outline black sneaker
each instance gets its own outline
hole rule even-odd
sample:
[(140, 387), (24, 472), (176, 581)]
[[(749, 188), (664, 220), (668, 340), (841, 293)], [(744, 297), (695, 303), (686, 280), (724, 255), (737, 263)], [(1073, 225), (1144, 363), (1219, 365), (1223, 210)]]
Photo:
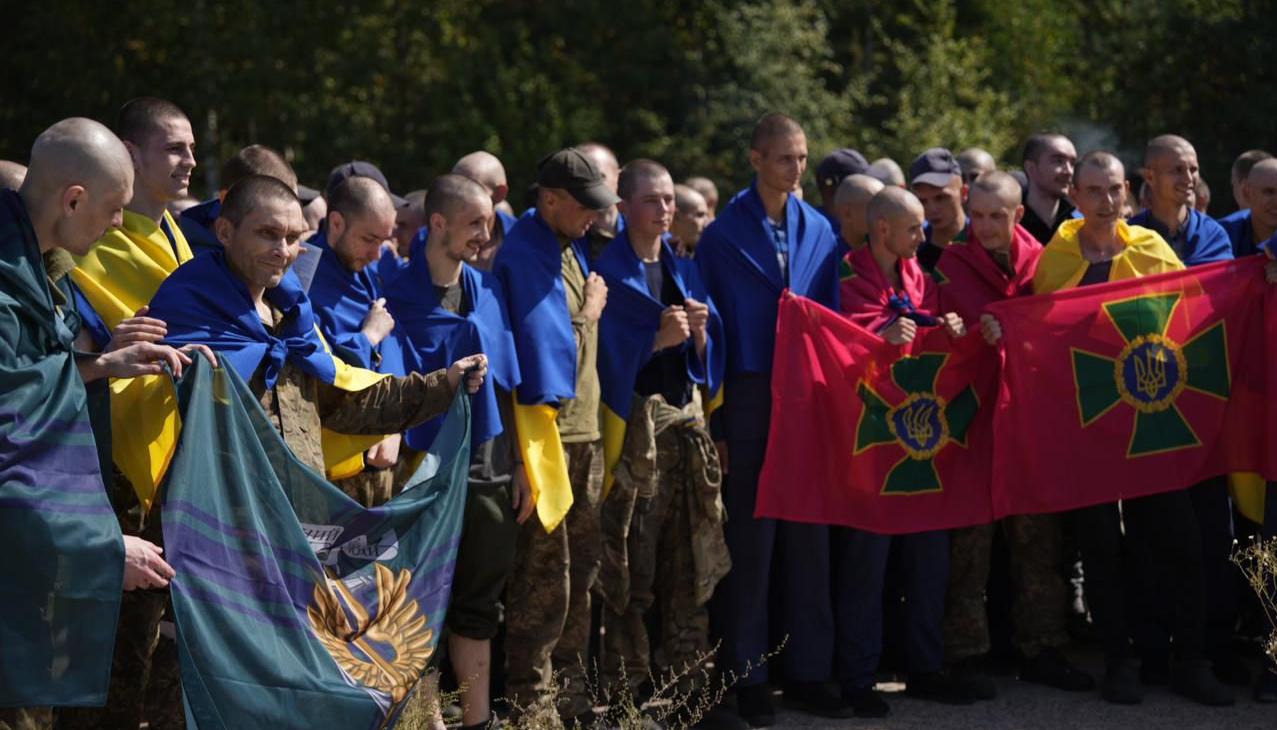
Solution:
[(993, 700), (997, 694), (997, 687), (994, 681), (987, 671), (985, 662), (979, 657), (969, 657), (956, 662), (951, 671), (952, 678), (959, 688), (975, 700)]
[(846, 719), (854, 716), (853, 708), (824, 682), (792, 682), (784, 689), (783, 699), (786, 707), (804, 713), (832, 719)]
[(1157, 650), (1158, 651), (1141, 651), (1140, 656), (1140, 662), (1139, 679), (1142, 684), (1148, 686), (1167, 686), (1170, 682), (1170, 652)]
[(1204, 705), (1213, 706), (1229, 706), (1234, 705), (1235, 699), (1232, 691), (1217, 680), (1214, 675), (1208, 659), (1176, 661), (1171, 668), (1170, 688), (1173, 692)]
[(1143, 701), (1143, 693), (1140, 684), (1138, 671), (1132, 661), (1128, 660), (1109, 661), (1100, 689), (1103, 699), (1110, 703), (1127, 705), (1138, 704)]
[[(718, 705), (705, 711), (699, 721), (692, 726), (700, 730), (747, 730), (750, 726), (743, 718), (722, 705)], [(672, 727), (681, 727), (675, 722)]]
[(919, 699), (954, 705), (965, 705), (974, 703), (974, 698), (963, 690), (954, 680), (941, 672), (932, 672), (909, 676), (905, 691), (906, 695)]
[(775, 722), (775, 711), (769, 687), (765, 682), (757, 685), (739, 686), (736, 690), (738, 715), (752, 727), (771, 727)]
[(1049, 648), (1040, 652), (1035, 656), (1022, 662), (1019, 675), (1021, 680), (1028, 682), (1047, 686), (1066, 691), (1077, 692), (1091, 691), (1095, 686), (1094, 678), (1074, 665), (1058, 649)]
[(842, 691), (842, 700), (853, 708), (854, 716), (860, 718), (886, 718), (890, 712), (890, 708), (879, 692), (870, 687)]

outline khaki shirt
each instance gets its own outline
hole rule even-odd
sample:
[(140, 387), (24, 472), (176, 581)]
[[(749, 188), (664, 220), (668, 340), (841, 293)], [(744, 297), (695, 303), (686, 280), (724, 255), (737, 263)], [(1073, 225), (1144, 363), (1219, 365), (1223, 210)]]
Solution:
[(565, 443), (591, 442), (601, 438), (599, 411), (601, 396), (596, 364), (598, 341), (598, 322), (589, 322), (580, 314), (585, 302), (584, 292), (586, 277), (571, 246), (564, 246), (562, 250), (562, 273), (568, 309), (575, 337), (577, 352), (575, 399), (562, 401), (557, 419), (561, 440)]

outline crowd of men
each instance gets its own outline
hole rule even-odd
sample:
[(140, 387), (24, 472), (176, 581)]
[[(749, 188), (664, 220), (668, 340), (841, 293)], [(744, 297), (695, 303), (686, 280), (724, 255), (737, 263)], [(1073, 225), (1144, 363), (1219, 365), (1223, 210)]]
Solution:
[[(188, 197), (196, 142), (188, 116), (170, 101), (143, 97), (124, 104), (114, 130), (80, 117), (54, 124), (35, 141), (27, 166), (0, 161), (3, 244), (32, 258), (50, 312), (78, 326), (72, 348), (83, 384), (112, 379), (110, 423), (93, 422), (99, 439), (112, 432), (114, 468), (103, 478), (124, 535), (125, 588), (105, 708), (0, 708), (0, 728), (171, 728), (185, 725), (160, 521), (164, 495), (129, 455), (151, 447), (129, 379), (179, 376), (194, 358), (219, 356), (244, 379), (293, 453), (366, 507), (390, 501), (430, 451), (440, 418), (460, 386), (472, 397), (472, 465), (443, 652), (462, 685), (462, 727), (485, 727), (501, 712), (517, 717), (549, 702), (567, 725), (606, 726), (586, 669), (597, 661), (605, 688), (626, 684), (639, 705), (654, 691), (651, 677), (676, 672), (688, 710), (666, 720), (673, 726), (762, 727), (774, 723), (774, 685), (789, 708), (827, 718), (884, 717), (890, 706), (874, 686), (893, 645), (909, 697), (965, 705), (995, 697), (1001, 633), (1020, 680), (1132, 705), (1154, 684), (1206, 705), (1232, 705), (1235, 688), (1253, 684), (1256, 699), (1277, 703), (1277, 669), (1253, 677), (1232, 643), (1242, 596), (1228, 556), (1243, 535), (1223, 477), (1179, 491), (1055, 515), (1026, 515), (959, 530), (887, 536), (849, 528), (754, 518), (755, 497), (770, 427), (771, 369), (778, 299), (785, 290), (813, 299), (899, 345), (929, 326), (998, 343), (1002, 327), (981, 311), (990, 301), (1149, 275), (1260, 252), (1277, 231), (1277, 159), (1256, 149), (1237, 157), (1231, 183), (1239, 211), (1217, 221), (1203, 212), (1209, 195), (1191, 143), (1171, 134), (1148, 141), (1134, 195), (1121, 160), (1106, 151), (1079, 153), (1063, 134), (1035, 134), (1024, 146), (1021, 168), (1007, 173), (983, 150), (926, 149), (907, 167), (839, 148), (814, 167), (820, 208), (800, 199), (809, 150), (799, 122), (774, 112), (757, 121), (747, 152), (754, 180), (722, 205), (714, 182), (699, 176), (678, 183), (652, 159), (621, 162), (605, 145), (590, 142), (552, 152), (537, 165), (533, 206), (515, 217), (504, 167), (490, 152), (473, 151), (423, 189), (398, 195), (375, 165), (358, 160), (335, 166), (322, 191), (306, 188), (280, 153), (254, 143), (223, 162), (220, 191), (202, 203)], [(1076, 582), (1107, 664), (1097, 679), (1061, 651), (1081, 633)], [(19, 341), (4, 346), (37, 361), (69, 347), (41, 340), (40, 322), (17, 316)], [(981, 299), (954, 300), (936, 281), (966, 278), (980, 282)], [(321, 432), (358, 443), (355, 460), (335, 458)], [(732, 684), (731, 701), (700, 714), (722, 677)], [(683, 670), (703, 663), (715, 645), (717, 677)], [(1009, 574), (1010, 596), (997, 600), (988, 586)], [(504, 703), (492, 702), (496, 676), (504, 677)]]

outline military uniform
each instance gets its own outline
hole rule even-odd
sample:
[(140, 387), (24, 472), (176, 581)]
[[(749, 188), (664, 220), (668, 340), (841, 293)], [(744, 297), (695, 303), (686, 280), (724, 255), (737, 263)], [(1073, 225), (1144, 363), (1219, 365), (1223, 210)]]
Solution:
[[(668, 405), (660, 394), (644, 398), (631, 413), (621, 460), (614, 471), (615, 483), (603, 507), (604, 557), (600, 588), (606, 602), (604, 613), (604, 686), (616, 686), (624, 677), (633, 692), (649, 677), (651, 650), (646, 622), (646, 613), (659, 602), (661, 644), (657, 656), (657, 683), (696, 665), (709, 651), (707, 603), (717, 584), (731, 565), (722, 531), (721, 473), (716, 451), (700, 417), (698, 402), (681, 409)], [(683, 693), (697, 688), (702, 674), (694, 670), (678, 682)]]
[(1066, 590), (1059, 568), (1061, 561), (1061, 530), (1058, 515), (1020, 515), (1006, 518), (1000, 522), (955, 530), (950, 533), (950, 575), (944, 626), (946, 661), (953, 662), (985, 654), (990, 648), (988, 619), (984, 597), (988, 581), (994, 529), (1002, 529), (1009, 546), (1011, 575), (1016, 591), (1012, 613), (1014, 647), (1025, 659), (1032, 658), (1045, 649), (1062, 647), (1067, 641)]
[(596, 366), (598, 323), (583, 318), (585, 276), (571, 246), (565, 246), (562, 255), (562, 277), (577, 350), (575, 398), (560, 404), (557, 423), (565, 454), (574, 503), (561, 524), (548, 534), (539, 520), (531, 519), (520, 528), (515, 567), (507, 590), (511, 610), (507, 622), (508, 689), (517, 706), (527, 706), (544, 696), (558, 673), (558, 712), (567, 719), (590, 711), (593, 704), (586, 682), (591, 620), (591, 590), (598, 575), (601, 556), (600, 502), (604, 475), (604, 461), (599, 422), (600, 391)]

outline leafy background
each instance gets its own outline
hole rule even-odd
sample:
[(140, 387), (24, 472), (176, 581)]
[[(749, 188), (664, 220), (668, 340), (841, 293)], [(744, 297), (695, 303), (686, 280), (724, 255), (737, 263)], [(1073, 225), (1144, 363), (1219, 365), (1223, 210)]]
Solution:
[(813, 160), (839, 145), (907, 162), (928, 145), (984, 146), (1006, 165), (1018, 165), (1022, 139), (1036, 130), (1060, 130), (1072, 135), (1082, 150), (1104, 146), (1135, 162), (1146, 138), (1173, 131), (1192, 139), (1214, 193), (1212, 213), (1229, 212), (1228, 166), (1243, 149), (1276, 147), (1277, 14), (1272, 3), (1249, 0), (1017, 0), (897, 0), (610, 1), (520, 0), (348, 0), (344, 3), (132, 0), (127, 3), (0, 0), (6, 6), (6, 72), (0, 84), (0, 157), (24, 161), (32, 138), (65, 115), (87, 115), (110, 123), (123, 100), (145, 94), (170, 98), (186, 110), (194, 123), (201, 165), (197, 194), (216, 188), (218, 162), (246, 143), (259, 142), (284, 150), (306, 183), (319, 187), (332, 165), (354, 157), (378, 162), (398, 191), (422, 187), (464, 153), (483, 147), (501, 156), (510, 174), (516, 206), (540, 156), (560, 146), (592, 139), (606, 142), (623, 160), (644, 155), (664, 161), (677, 176), (708, 174), (730, 193), (750, 177), (744, 150), (753, 120), (766, 110), (784, 110), (805, 124)]

